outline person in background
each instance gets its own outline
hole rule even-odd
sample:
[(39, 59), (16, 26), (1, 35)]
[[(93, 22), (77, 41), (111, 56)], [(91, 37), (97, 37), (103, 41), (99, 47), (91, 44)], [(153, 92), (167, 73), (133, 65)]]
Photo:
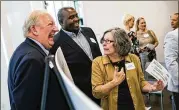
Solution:
[(69, 68), (73, 79), (76, 86), (82, 91), (90, 98), (99, 105), (101, 101), (93, 97), (92, 93), (91, 78), (91, 70), (92, 60), (98, 56), (102, 55), (95, 35), (92, 29), (88, 27), (80, 27), (79, 24), (79, 19), (78, 14), (74, 8), (70, 7), (62, 7), (58, 12), (58, 20), (61, 26), (61, 30), (55, 35), (55, 43), (51, 50), (50, 50), (52, 54), (55, 54), (60, 45), (63, 52)]
[[(156, 54), (155, 49), (158, 45), (158, 40), (155, 34), (152, 30), (148, 30), (146, 26), (146, 22), (144, 18), (143, 17), (139, 17), (136, 22), (136, 34), (137, 38), (139, 41), (139, 53), (141, 61), (142, 67), (142, 69), (144, 73), (145, 78), (149, 78), (147, 77), (147, 73), (145, 73), (146, 64), (147, 62), (151, 62), (153, 59), (154, 57), (156, 60)], [(148, 55), (154, 55), (152, 56), (148, 57), (150, 56)]]
[(133, 28), (135, 19), (134, 16), (130, 15), (131, 14), (126, 14), (123, 19), (123, 23), (125, 27), (125, 29), (124, 29), (128, 35), (129, 31), (130, 33), (132, 28)]
[[(139, 42), (139, 55), (141, 62), (142, 70), (144, 74), (145, 79), (148, 80), (152, 79), (153, 81), (154, 77), (150, 76), (149, 74), (145, 72), (145, 70), (150, 62), (154, 59), (156, 59), (156, 53), (155, 49), (158, 45), (158, 40), (155, 34), (152, 30), (148, 30), (147, 28), (145, 19), (143, 17), (139, 17), (136, 22), (136, 35)], [(147, 98), (147, 94), (143, 94), (146, 107), (150, 107), (151, 106), (149, 102), (149, 99)]]
[(137, 55), (138, 57), (139, 55), (139, 41), (137, 39), (136, 35), (134, 31), (131, 31), (132, 27), (133, 29), (135, 19), (134, 16), (130, 15), (131, 14), (127, 14), (124, 16), (123, 23), (125, 27), (125, 30), (129, 37), (131, 41), (132, 45), (131, 49), (131, 53), (133, 53)]
[(91, 78), (92, 86), (92, 90), (93, 94), (96, 98), (101, 99), (101, 107), (105, 110), (144, 110), (145, 108), (142, 92), (147, 92), (163, 90), (164, 86), (163, 82), (160, 80), (155, 82), (153, 85), (145, 81), (143, 73), (141, 67), (139, 58), (134, 54), (130, 54), (129, 51), (130, 53), (131, 44), (128, 36), (125, 30), (118, 28), (113, 28), (104, 32), (104, 34), (101, 40), (101, 42), (103, 46), (104, 51), (104, 55), (98, 57), (93, 60), (92, 65), (92, 80)]
[(167, 33), (164, 40), (164, 55), (166, 67), (168, 71), (171, 76), (168, 81), (168, 84), (167, 89), (172, 92), (175, 104), (176, 110), (178, 110), (179, 108), (178, 104), (179, 102), (179, 82), (178, 75), (179, 77), (178, 70), (178, 61), (179, 63), (178, 54), (179, 56), (178, 49), (178, 34), (179, 20), (178, 22), (179, 17), (179, 13), (173, 13), (175, 14), (171, 15), (170, 20), (171, 18), (171, 25), (173, 29), (173, 31)]
[[(39, 10), (33, 10), (35, 11), (31, 12), (29, 16), (25, 22), (23, 28), (24, 35), (26, 39), (17, 47), (12, 56), (10, 60), (8, 74), (8, 85), (10, 101), (11, 110), (40, 110), (41, 104), (43, 84), (44, 79), (45, 67), (45, 58), (49, 53), (49, 49), (53, 47), (54, 41), (53, 39), (54, 35), (58, 30), (51, 15), (46, 12), (47, 11)], [(50, 69), (50, 73), (48, 86), (48, 90), (46, 99), (46, 103), (45, 110), (69, 110), (69, 108), (66, 100), (64, 96), (61, 88), (55, 73)], [(66, 63), (64, 58), (62, 56), (61, 60), (64, 63), (60, 66), (64, 66), (63, 64)], [(67, 65), (65, 69), (68, 69)]]

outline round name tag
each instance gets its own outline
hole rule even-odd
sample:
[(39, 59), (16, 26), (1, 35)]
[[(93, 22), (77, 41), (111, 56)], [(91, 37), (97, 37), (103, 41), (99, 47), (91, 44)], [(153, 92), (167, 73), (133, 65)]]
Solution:
[(147, 37), (149, 37), (149, 34), (144, 34), (145, 39)]

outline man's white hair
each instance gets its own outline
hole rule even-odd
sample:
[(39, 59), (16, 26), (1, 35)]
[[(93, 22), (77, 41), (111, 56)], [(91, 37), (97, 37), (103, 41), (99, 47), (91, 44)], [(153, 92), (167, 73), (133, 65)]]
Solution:
[(36, 25), (37, 25), (39, 20), (38, 19), (40, 16), (48, 14), (49, 13), (45, 10), (34, 10), (34, 11), (30, 13), (30, 14), (25, 21), (23, 27), (23, 31), (24, 37), (27, 37), (27, 35), (31, 26)]

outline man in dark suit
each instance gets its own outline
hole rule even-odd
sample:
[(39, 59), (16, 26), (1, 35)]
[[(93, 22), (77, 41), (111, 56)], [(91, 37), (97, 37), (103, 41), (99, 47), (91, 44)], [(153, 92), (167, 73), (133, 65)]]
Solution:
[(66, 60), (72, 76), (75, 84), (81, 90), (89, 97), (95, 102), (99, 105), (100, 101), (94, 98), (92, 94), (91, 77), (91, 70), (92, 60), (98, 56), (102, 56), (99, 46), (95, 35), (91, 28), (85, 27), (79, 27), (79, 18), (75, 9), (71, 7), (64, 7), (59, 10), (58, 15), (58, 19), (60, 24), (62, 28), (55, 36), (55, 43), (51, 50), (50, 50), (52, 54), (55, 54), (59, 46), (60, 46), (63, 52), (64, 56)]
[[(54, 34), (58, 31), (57, 27), (56, 27), (53, 19), (47, 12), (39, 10), (37, 10), (32, 12), (24, 24), (23, 31), (24, 29), (24, 35), (26, 38), (24, 42), (19, 45), (13, 54), (10, 61), (8, 75), (8, 85), (10, 100), (11, 110), (40, 110), (41, 101), (44, 76), (45, 68), (45, 64), (44, 60), (47, 55), (49, 54), (49, 50), (53, 45), (54, 43), (53, 38)], [(66, 101), (59, 84), (56, 76), (53, 71), (50, 70), (50, 75), (49, 79), (48, 90), (46, 100), (46, 109), (44, 110), (69, 110), (69, 108)]]

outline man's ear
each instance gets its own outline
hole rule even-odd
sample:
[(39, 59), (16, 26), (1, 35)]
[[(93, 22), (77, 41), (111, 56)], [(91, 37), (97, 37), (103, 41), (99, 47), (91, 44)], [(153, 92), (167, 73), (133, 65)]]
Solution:
[(35, 25), (34, 25), (30, 27), (30, 30), (32, 33), (33, 34), (36, 36), (38, 35), (38, 33), (37, 29)]

